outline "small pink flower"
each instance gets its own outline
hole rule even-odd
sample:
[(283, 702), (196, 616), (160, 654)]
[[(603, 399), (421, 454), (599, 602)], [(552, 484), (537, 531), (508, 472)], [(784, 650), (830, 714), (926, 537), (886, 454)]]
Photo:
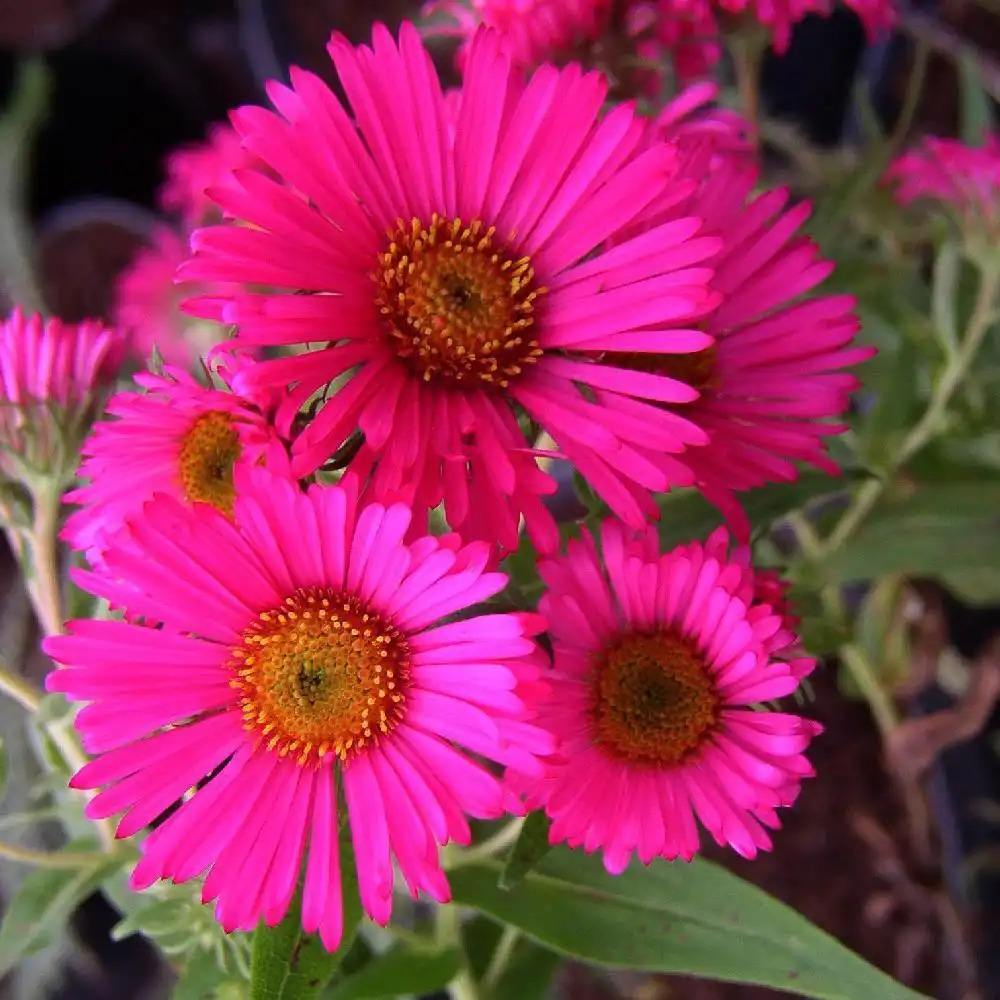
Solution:
[[(637, 38), (637, 54), (643, 60), (657, 65), (669, 59), (676, 81), (682, 84), (709, 76), (721, 57), (722, 51), (720, 32), (711, 4), (705, 0), (658, 0), (658, 2), (637, 3), (629, 8), (630, 33)], [(653, 72), (650, 78), (650, 96), (657, 97), (661, 88), (660, 74)]]
[[(205, 387), (184, 370), (166, 366), (162, 376), (143, 371), (134, 378), (144, 392), (120, 392), (109, 401), (105, 411), (112, 419), (98, 423), (82, 448), (83, 460), (78, 474), (87, 482), (66, 495), (65, 501), (82, 507), (68, 518), (62, 536), (73, 548), (86, 551), (92, 564), (96, 564), (125, 521), (137, 516), (154, 493), (164, 493), (179, 500), (208, 503), (231, 515), (235, 498), (234, 469), (262, 464), (287, 474), (287, 455), (264, 406), (225, 390)], [(219, 376), (232, 378), (224, 367)]]
[(0, 473), (20, 478), (21, 472), (64, 475), (72, 473), (72, 464), (83, 437), (99, 412), (104, 393), (118, 373), (125, 354), (126, 339), (121, 332), (94, 321), (68, 325), (55, 318), (44, 321), (38, 313), (27, 318), (17, 306), (0, 327)]
[(141, 249), (118, 279), (116, 289), (115, 317), (118, 324), (130, 334), (133, 353), (145, 364), (155, 348), (167, 364), (188, 367), (226, 335), (225, 327), (212, 323), (197, 323), (180, 311), (180, 301), (184, 296), (174, 283), (175, 272), (188, 255), (186, 240), (168, 226), (158, 226), (153, 233), (153, 246)]
[(1000, 232), (1000, 137), (990, 134), (981, 147), (968, 146), (957, 140), (927, 136), (914, 148), (898, 157), (886, 173), (886, 180), (896, 185), (895, 196), (898, 202), (904, 205), (920, 200), (942, 203), (955, 211), (964, 225), (974, 229), (985, 229), (995, 235)]
[[(650, 492), (693, 481), (683, 467), (659, 461), (707, 438), (685, 415), (661, 405), (689, 402), (696, 393), (672, 378), (616, 366), (608, 352), (690, 354), (710, 347), (711, 337), (692, 328), (716, 303), (703, 262), (720, 249), (720, 239), (701, 237), (698, 215), (679, 214), (660, 225), (642, 223), (689, 194), (694, 183), (677, 177), (678, 152), (673, 144), (649, 140), (647, 124), (627, 105), (603, 113), (608, 84), (600, 75), (546, 66), (525, 82), (498, 32), (481, 30), (472, 43), (456, 119), (415, 29), (404, 24), (398, 45), (382, 26), (375, 29), (373, 48), (354, 48), (338, 35), (329, 47), (355, 118), (317, 77), (294, 70), (291, 89), (275, 83), (268, 90), (279, 113), (244, 107), (232, 116), (245, 144), (276, 176), (243, 170), (234, 186), (214, 193), (227, 215), (247, 222), (201, 229), (192, 236), (193, 254), (180, 275), (199, 282), (241, 282), (273, 289), (236, 291), (213, 302), (244, 345), (308, 345), (309, 350), (253, 366), (236, 385), (290, 387), (278, 424), (286, 428), (310, 399), (319, 411), (293, 443), (294, 474), (310, 474), (361, 429), (375, 497), (401, 497), (423, 512), (444, 503), (448, 523), (466, 538), (483, 538), (515, 549), (521, 517), (539, 549), (554, 551), (559, 534), (542, 501), (555, 484), (535, 463), (535, 431), (541, 427), (615, 512), (638, 528), (657, 511)], [(643, 231), (634, 239), (621, 235), (632, 227)]]
[(612, 0), (470, 0), (430, 0), (423, 8), (424, 17), (447, 17), (449, 21), (434, 25), (426, 34), (444, 37), (457, 37), (463, 40), (458, 56), (460, 68), (466, 69), (473, 38), (480, 27), (484, 26), (502, 32), (509, 45), (510, 56), (514, 65), (522, 69), (533, 69), (545, 62), (561, 62), (574, 56), (581, 46), (597, 41), (609, 25), (613, 6)]
[(687, 87), (665, 105), (655, 120), (655, 131), (659, 137), (673, 143), (681, 150), (686, 172), (694, 177), (700, 170), (714, 170), (720, 166), (723, 159), (734, 158), (747, 166), (755, 162), (756, 154), (752, 138), (753, 125), (735, 110), (715, 106), (719, 91), (718, 85), (713, 82), (704, 81)]
[(209, 189), (232, 184), (232, 171), (259, 165), (259, 161), (243, 147), (238, 136), (230, 126), (222, 124), (212, 126), (205, 141), (178, 148), (168, 157), (166, 167), (167, 178), (159, 192), (159, 201), (163, 208), (178, 214), (185, 223), (191, 226), (205, 224), (216, 208), (207, 193)]
[(198, 784), (198, 790), (144, 840), (131, 884), (139, 890), (162, 878), (182, 882), (209, 870), (202, 893), (227, 931), (277, 924), (286, 913), (304, 864), (302, 924), (334, 951), (343, 937), (338, 792), (344, 796), (363, 906), (382, 925), (391, 917), (395, 864), (414, 898), (421, 890), (442, 903), (450, 899), (437, 845), (471, 840), (467, 817), (496, 818), (520, 805), (493, 773), (470, 754), (539, 774), (538, 756), (552, 752), (552, 739), (532, 723), (545, 660), (532, 638), (541, 625), (532, 614), (496, 614), (449, 619), (504, 589), (506, 576), (486, 570), (489, 547), (427, 536), (405, 543), (411, 512), (403, 506), (358, 508), (351, 489), (314, 486), (307, 491), (262, 469), (240, 470), (232, 521), (209, 504), (187, 505), (160, 494), (128, 525), (129, 545), (108, 553), (106, 570), (78, 577), (91, 592), (126, 600), (129, 615), (163, 623), (158, 629), (112, 620), (71, 622), (68, 635), (47, 640), (46, 651), (66, 667), (49, 674), (48, 688), (87, 703), (75, 719), (87, 751), (100, 755), (73, 777), (73, 787), (103, 790), (87, 804), (92, 819), (124, 813), (116, 833), (123, 838), (140, 832)]
[(549, 728), (560, 747), (544, 778), (530, 778), (510, 771), (510, 785), (525, 794), (528, 808), (543, 808), (552, 821), (550, 840), (603, 853), (605, 867), (614, 874), (625, 870), (634, 852), (645, 865), (657, 857), (691, 859), (701, 846), (696, 817), (717, 842), (751, 858), (772, 844), (765, 828), (780, 826), (776, 810), (794, 803), (802, 780), (814, 772), (802, 753), (821, 728), (814, 722), (780, 712), (755, 710), (752, 706), (791, 694), (813, 663), (799, 659), (794, 666), (783, 658), (788, 638), (770, 607), (750, 604), (738, 595), (746, 568), (696, 543), (661, 556), (654, 531), (636, 537), (617, 522), (606, 521), (601, 532), (601, 556), (590, 533), (569, 544), (566, 556), (541, 562), (539, 570), (548, 588), (539, 607), (548, 620), (555, 660), (549, 697), (538, 720)]

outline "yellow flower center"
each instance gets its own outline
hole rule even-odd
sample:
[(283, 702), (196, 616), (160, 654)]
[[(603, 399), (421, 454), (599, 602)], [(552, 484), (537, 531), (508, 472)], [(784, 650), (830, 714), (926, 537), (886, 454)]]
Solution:
[(192, 502), (207, 502), (231, 517), (235, 498), (235, 489), (233, 483), (233, 469), (242, 452), (242, 447), (230, 414), (220, 411), (211, 411), (197, 418), (185, 435), (180, 445), (179, 472), (184, 495)]
[(467, 225), (461, 219), (445, 220), (434, 214), (429, 225), (415, 218), (407, 226), (400, 219), (396, 230), (388, 232), (388, 249), (379, 256), (379, 266), (373, 277), (377, 287), (376, 300), (394, 350), (422, 379), (470, 386), (479, 383), (504, 388), (542, 354), (535, 335), (537, 298), (547, 290), (537, 285), (529, 257), (516, 257), (496, 242), (495, 228), (476, 220)]
[(719, 385), (716, 345), (712, 345), (701, 351), (685, 354), (632, 353), (611, 356), (613, 361), (621, 367), (669, 377), (683, 382), (702, 393)]
[(719, 700), (703, 658), (688, 641), (672, 632), (658, 632), (650, 634), (630, 633), (604, 652), (592, 675), (591, 686), (593, 734), (595, 741), (614, 756), (632, 763), (662, 767), (679, 763), (700, 746), (717, 721)]
[(296, 754), (300, 763), (316, 762), (332, 752), (344, 761), (392, 730), (402, 717), (409, 666), (409, 649), (405, 637), (391, 624), (353, 597), (322, 588), (305, 588), (288, 597), (280, 608), (261, 613), (243, 633), (243, 643), (233, 650), (234, 685), (242, 692), (241, 704), (245, 727), (258, 733), (262, 744), (281, 755)]

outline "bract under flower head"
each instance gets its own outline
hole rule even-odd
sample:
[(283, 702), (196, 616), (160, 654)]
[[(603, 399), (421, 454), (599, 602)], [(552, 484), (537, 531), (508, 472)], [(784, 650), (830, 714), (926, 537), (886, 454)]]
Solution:
[(700, 847), (696, 816), (716, 841), (749, 858), (771, 845), (765, 827), (778, 827), (777, 808), (793, 804), (802, 780), (814, 772), (802, 753), (820, 728), (817, 724), (782, 712), (756, 710), (750, 706), (791, 694), (814, 663), (802, 657), (784, 658), (792, 640), (768, 605), (752, 605), (739, 595), (746, 582), (746, 567), (725, 557), (726, 538), (715, 538), (716, 556), (697, 543), (660, 555), (653, 531), (637, 537), (619, 523), (607, 521), (601, 530), (601, 556), (590, 533), (569, 544), (566, 556), (541, 562), (539, 569), (547, 588), (539, 608), (548, 620), (555, 661), (550, 694), (538, 720), (552, 731), (559, 748), (541, 779), (508, 773), (512, 787), (525, 794), (528, 808), (543, 808), (552, 821), (551, 840), (602, 852), (607, 870), (621, 873), (635, 852), (645, 865), (656, 857), (691, 859)]
[(94, 320), (68, 325), (55, 318), (44, 321), (38, 314), (27, 317), (17, 307), (0, 326), (0, 476), (18, 479), (41, 476), (54, 476), (60, 483), (72, 476), (81, 442), (90, 425), (100, 411), (105, 392), (114, 379), (124, 358), (126, 339), (122, 333)]
[[(110, 400), (105, 411), (112, 419), (99, 422), (82, 448), (83, 458), (79, 473), (85, 484), (65, 495), (66, 502), (81, 506), (67, 520), (62, 537), (73, 547), (86, 552), (92, 564), (100, 562), (107, 547), (126, 521), (137, 515), (154, 493), (163, 493), (183, 501), (208, 503), (231, 516), (235, 495), (234, 470), (238, 467), (266, 464), (276, 472), (288, 474), (288, 460), (284, 444), (270, 422), (267, 407), (257, 400), (242, 397), (222, 388), (206, 388), (183, 369), (166, 366), (162, 375), (144, 372), (134, 378), (143, 391), (119, 393)], [(222, 366), (218, 373), (224, 381), (233, 376)]]
[(421, 891), (444, 903), (450, 896), (437, 845), (471, 840), (467, 817), (495, 818), (520, 804), (489, 769), (463, 752), (540, 775), (539, 758), (553, 751), (551, 736), (534, 726), (535, 703), (548, 690), (541, 679), (544, 660), (532, 637), (542, 623), (532, 614), (491, 614), (440, 623), (502, 590), (507, 577), (486, 569), (491, 550), (483, 542), (462, 547), (451, 537), (408, 537), (411, 513), (404, 506), (358, 506), (351, 488), (314, 486), (304, 495), (296, 484), (258, 468), (238, 470), (232, 520), (210, 505), (188, 505), (160, 494), (126, 525), (130, 543), (111, 551), (101, 572), (78, 574), (80, 585), (125, 607), (131, 617), (158, 621), (158, 629), (110, 620), (70, 622), (68, 635), (47, 640), (46, 650), (65, 667), (49, 675), (48, 688), (89, 704), (75, 718), (87, 751), (100, 755), (72, 778), (74, 788), (102, 789), (86, 810), (94, 819), (124, 813), (117, 836), (136, 835), (197, 784), (199, 789), (144, 840), (131, 884), (142, 889), (160, 878), (183, 882), (209, 869), (202, 893), (228, 932), (283, 919), (304, 867), (301, 922), (332, 951), (340, 944), (343, 927), (337, 793), (343, 791), (364, 909), (381, 924), (391, 917), (395, 863), (414, 898)]
[[(398, 44), (379, 26), (371, 50), (335, 37), (329, 48), (356, 119), (315, 76), (293, 70), (291, 89), (275, 84), (268, 91), (281, 114), (245, 107), (232, 116), (246, 146), (273, 170), (275, 178), (251, 170), (237, 174), (238, 187), (215, 193), (226, 213), (249, 224), (202, 229), (193, 235), (194, 256), (180, 273), (193, 281), (253, 282), (281, 292), (232, 292), (222, 310), (243, 344), (308, 344), (313, 350), (261, 363), (246, 373), (244, 384), (290, 387), (281, 416), (287, 425), (310, 398), (322, 406), (293, 444), (293, 471), (305, 475), (320, 466), (359, 428), (364, 435), (374, 496), (403, 497), (424, 511), (443, 503), (453, 529), (515, 548), (521, 516), (539, 549), (552, 551), (559, 538), (541, 499), (555, 484), (536, 464), (528, 419), (543, 430), (615, 511), (637, 527), (657, 511), (649, 493), (675, 482), (658, 459), (707, 440), (685, 417), (659, 404), (690, 401), (695, 392), (670, 377), (624, 369), (609, 362), (609, 351), (683, 354), (707, 349), (712, 338), (690, 327), (716, 303), (703, 262), (720, 248), (719, 240), (700, 236), (700, 219), (683, 215), (607, 245), (663, 205), (688, 196), (694, 183), (677, 179), (677, 150), (666, 142), (649, 142), (646, 124), (626, 105), (601, 114), (608, 87), (599, 75), (544, 66), (526, 84), (497, 32), (480, 31), (472, 45), (456, 118), (415, 30), (404, 24)], [(680, 466), (671, 470), (689, 484), (692, 477)]]

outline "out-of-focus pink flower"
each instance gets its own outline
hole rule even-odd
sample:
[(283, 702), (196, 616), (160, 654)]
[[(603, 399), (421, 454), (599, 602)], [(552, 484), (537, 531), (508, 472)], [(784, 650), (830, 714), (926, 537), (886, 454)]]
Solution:
[(672, 67), (675, 80), (681, 84), (702, 79), (710, 74), (721, 57), (722, 49), (718, 25), (711, 4), (704, 0), (657, 0), (635, 4), (628, 9), (628, 32), (636, 41), (636, 53), (640, 59), (651, 65), (645, 71), (649, 80), (646, 90), (654, 98), (660, 93), (660, 79), (667, 60)]
[(179, 309), (181, 300), (192, 293), (190, 286), (181, 293), (174, 281), (176, 271), (188, 254), (186, 240), (168, 226), (157, 226), (152, 235), (152, 245), (140, 250), (126, 269), (119, 275), (116, 287), (115, 320), (130, 336), (130, 348), (139, 360), (146, 363), (155, 348), (167, 364), (188, 367), (224, 338), (225, 328), (220, 324), (195, 321)]
[(608, 25), (612, 10), (612, 0), (470, 0), (432, 0), (422, 8), (425, 17), (444, 17), (449, 20), (435, 25), (428, 34), (463, 39), (458, 58), (460, 66), (465, 67), (472, 38), (481, 26), (497, 29), (507, 40), (514, 65), (522, 69), (532, 69), (545, 62), (561, 62), (572, 56), (580, 46), (598, 40)]
[(0, 473), (20, 477), (21, 473), (71, 475), (82, 438), (99, 412), (105, 391), (117, 375), (125, 354), (126, 338), (121, 332), (95, 321), (67, 325), (56, 318), (45, 320), (37, 314), (27, 317), (16, 307), (0, 328)]
[(159, 193), (159, 200), (162, 207), (179, 215), (185, 223), (191, 226), (202, 224), (210, 217), (216, 207), (206, 193), (211, 188), (224, 187), (232, 183), (232, 171), (259, 165), (259, 161), (241, 145), (240, 138), (230, 125), (218, 123), (211, 128), (205, 141), (178, 148), (168, 157), (166, 167), (167, 178)]
[(914, 148), (902, 154), (889, 168), (885, 179), (895, 185), (895, 198), (904, 206), (918, 200), (936, 201), (953, 210), (964, 225), (974, 231), (986, 229), (995, 238), (1000, 236), (1000, 136), (990, 135), (981, 147), (972, 147), (954, 139), (926, 137)]

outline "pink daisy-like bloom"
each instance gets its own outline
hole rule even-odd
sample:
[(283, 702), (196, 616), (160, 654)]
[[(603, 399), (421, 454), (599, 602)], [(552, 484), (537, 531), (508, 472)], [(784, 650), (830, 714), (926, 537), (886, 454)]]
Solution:
[(552, 731), (559, 749), (540, 780), (510, 772), (510, 785), (525, 794), (528, 808), (542, 808), (551, 819), (550, 840), (603, 853), (605, 867), (614, 874), (625, 870), (634, 852), (645, 865), (657, 857), (691, 859), (700, 847), (696, 817), (716, 841), (749, 858), (772, 845), (766, 829), (780, 826), (776, 810), (794, 803), (802, 780), (814, 772), (802, 752), (822, 727), (798, 716), (751, 707), (792, 693), (809, 667), (800, 660), (794, 668), (782, 655), (789, 638), (768, 606), (749, 604), (737, 594), (744, 579), (744, 567), (695, 544), (660, 555), (653, 530), (637, 537), (618, 522), (606, 521), (601, 529), (601, 556), (591, 534), (570, 542), (565, 556), (543, 561), (538, 569), (548, 588), (539, 606), (548, 621), (554, 656), (550, 696), (538, 719)]
[(941, 203), (955, 212), (963, 226), (972, 230), (984, 230), (993, 234), (1000, 232), (1000, 137), (990, 134), (981, 147), (972, 147), (954, 139), (926, 137), (914, 148), (900, 155), (887, 171), (886, 180), (895, 185), (895, 199), (904, 206), (919, 200)]
[(666, 104), (655, 119), (655, 131), (659, 137), (675, 144), (679, 149), (686, 164), (686, 172), (692, 175), (704, 166), (706, 156), (709, 170), (716, 169), (724, 158), (736, 158), (746, 165), (754, 162), (756, 155), (753, 139), (753, 125), (735, 110), (715, 106), (720, 87), (714, 82), (704, 81), (687, 87)]
[[(649, 143), (646, 124), (628, 105), (601, 114), (608, 87), (600, 75), (544, 66), (527, 83), (515, 72), (502, 35), (485, 29), (475, 36), (455, 123), (416, 29), (404, 24), (398, 46), (384, 27), (376, 27), (373, 50), (335, 36), (329, 48), (357, 122), (314, 75), (293, 70), (291, 89), (274, 83), (268, 90), (281, 115), (258, 108), (241, 108), (232, 118), (245, 143), (281, 180), (250, 170), (237, 173), (239, 188), (212, 192), (228, 215), (250, 223), (201, 229), (191, 237), (195, 256), (180, 269), (185, 279), (262, 284), (286, 293), (233, 292), (221, 313), (243, 344), (320, 344), (315, 350), (259, 364), (246, 373), (245, 384), (290, 386), (281, 427), (310, 399), (322, 395), (320, 410), (293, 443), (293, 472), (311, 473), (359, 428), (375, 457), (370, 480), (376, 498), (400, 494), (424, 511), (442, 502), (453, 530), (516, 547), (520, 517), (540, 549), (555, 550), (558, 531), (540, 501), (555, 485), (537, 466), (524, 418), (534, 420), (618, 514), (638, 527), (657, 512), (650, 493), (672, 485), (661, 458), (707, 439), (691, 422), (659, 404), (690, 401), (695, 391), (668, 377), (620, 369), (603, 361), (609, 350), (690, 353), (710, 346), (710, 336), (689, 328), (716, 303), (703, 261), (719, 249), (718, 238), (701, 238), (698, 217), (673, 218), (607, 248), (607, 242), (668, 202), (688, 196), (694, 182), (677, 180), (678, 153), (669, 143)], [(488, 525), (477, 514), (485, 508), (495, 513)], [(690, 483), (684, 468), (670, 469)]]
[(188, 254), (186, 240), (168, 226), (159, 226), (153, 231), (153, 246), (141, 249), (118, 279), (116, 287), (115, 318), (117, 323), (129, 333), (132, 351), (145, 364), (155, 349), (167, 364), (188, 367), (223, 338), (224, 330), (219, 325), (192, 321), (179, 308), (182, 295), (174, 282), (175, 272)]
[(101, 407), (105, 392), (116, 376), (124, 358), (126, 339), (121, 332), (95, 321), (67, 325), (58, 319), (43, 320), (37, 313), (27, 318), (17, 306), (0, 327), (0, 467), (2, 474), (20, 476), (21, 472), (63, 475), (71, 474), (79, 444)]
[(749, 536), (750, 525), (734, 494), (772, 482), (794, 481), (803, 462), (835, 475), (839, 470), (826, 453), (826, 438), (847, 429), (837, 418), (845, 412), (859, 380), (845, 369), (869, 359), (875, 350), (853, 345), (859, 326), (852, 295), (816, 296), (810, 295), (832, 272), (834, 262), (822, 259), (814, 242), (798, 232), (811, 210), (807, 202), (788, 208), (789, 193), (781, 188), (754, 195), (758, 172), (744, 157), (718, 155), (716, 144), (705, 142), (686, 145), (684, 174), (701, 179), (694, 195), (677, 210), (704, 218), (706, 232), (720, 235), (721, 250), (711, 259), (720, 304), (698, 325), (713, 338), (713, 345), (700, 353), (658, 358), (651, 355), (614, 360), (678, 379), (698, 390), (697, 400), (671, 408), (706, 431), (710, 443), (664, 459), (667, 474), (676, 477), (673, 467), (683, 463), (704, 495), (721, 509), (740, 538)]
[(599, 40), (610, 23), (613, 6), (612, 0), (470, 0), (432, 0), (424, 5), (422, 13), (426, 17), (446, 16), (448, 20), (428, 29), (428, 34), (463, 39), (458, 54), (459, 67), (464, 71), (467, 66), (473, 39), (480, 27), (492, 28), (503, 34), (507, 40), (513, 64), (522, 69), (532, 69), (546, 62), (560, 62), (575, 55), (581, 47)]
[[(135, 381), (143, 391), (119, 393), (110, 399), (105, 412), (112, 418), (97, 423), (83, 446), (79, 475), (86, 482), (66, 495), (65, 500), (82, 508), (68, 517), (62, 536), (74, 549), (86, 551), (92, 564), (99, 563), (104, 552), (125, 521), (137, 515), (154, 493), (163, 493), (182, 501), (208, 503), (231, 516), (235, 497), (234, 469), (265, 464), (276, 472), (288, 474), (287, 450), (271, 423), (268, 408), (262, 400), (242, 397), (222, 388), (206, 388), (185, 370), (167, 366), (162, 375), (145, 372), (135, 375)], [(225, 386), (235, 377), (222, 365), (217, 373)], [(242, 370), (238, 359), (229, 359), (236, 371)]]
[(400, 505), (359, 507), (351, 488), (314, 486), (304, 494), (295, 483), (258, 468), (239, 474), (233, 521), (206, 503), (189, 506), (159, 495), (128, 526), (129, 544), (108, 553), (106, 572), (78, 574), (82, 587), (126, 606), (131, 615), (162, 623), (159, 629), (110, 620), (71, 622), (68, 635), (47, 640), (45, 650), (66, 667), (49, 674), (48, 689), (88, 703), (75, 720), (87, 751), (100, 755), (72, 778), (73, 787), (102, 790), (86, 807), (94, 819), (123, 813), (117, 836), (136, 835), (204, 778), (209, 779), (146, 839), (131, 884), (139, 890), (162, 878), (182, 882), (210, 869), (202, 893), (227, 931), (280, 922), (296, 889), (305, 855), (302, 924), (333, 951), (342, 937), (341, 866), (338, 849), (338, 791), (343, 791), (364, 909), (380, 924), (391, 917), (394, 860), (411, 892), (447, 902), (450, 891), (440, 866), (438, 844), (470, 842), (467, 816), (493, 819), (521, 806), (493, 773), (461, 750), (540, 775), (539, 755), (552, 753), (552, 739), (530, 721), (546, 688), (541, 679), (545, 660), (532, 638), (542, 625), (534, 614), (492, 614), (440, 622), (503, 590), (506, 576), (486, 570), (490, 547), (428, 536), (405, 542), (411, 511)]
[(243, 147), (238, 136), (229, 125), (219, 123), (211, 127), (205, 141), (181, 147), (169, 155), (166, 165), (166, 179), (159, 192), (159, 202), (164, 209), (178, 214), (187, 225), (202, 225), (214, 212), (215, 206), (206, 193), (208, 189), (230, 184), (233, 171), (259, 165), (256, 159)]

